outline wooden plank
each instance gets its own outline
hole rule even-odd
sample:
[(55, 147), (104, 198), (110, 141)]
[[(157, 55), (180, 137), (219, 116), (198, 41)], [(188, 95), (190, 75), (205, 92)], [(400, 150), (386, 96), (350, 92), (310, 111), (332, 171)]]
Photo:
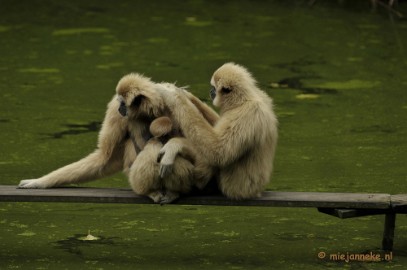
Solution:
[[(390, 194), (344, 193), (301, 192), (281, 192), (267, 191), (262, 193), (262, 197), (248, 200), (231, 200), (221, 196), (188, 196), (180, 198), (175, 204), (184, 205), (202, 205), (237, 206), (260, 206), (293, 207), (340, 208), (383, 209), (390, 208)], [(0, 201), (17, 202), (77, 202), (100, 203), (125, 203), (148, 204), (153, 203), (150, 199), (133, 193), (130, 189), (96, 188), (76, 187), (72, 187), (45, 189), (19, 189), (15, 186), (10, 186), (0, 185)]]
[(74, 202), (97, 203), (132, 203), (147, 204), (152, 201), (148, 198), (143, 196), (137, 195), (129, 189), (99, 188), (73, 187), (54, 188), (46, 189), (19, 189), (15, 186), (8, 186), (0, 185), (0, 201), (19, 202)]
[(407, 215), (407, 194), (400, 194), (398, 195), (392, 195), (391, 198), (391, 204), (393, 208), (396, 213), (406, 213)]

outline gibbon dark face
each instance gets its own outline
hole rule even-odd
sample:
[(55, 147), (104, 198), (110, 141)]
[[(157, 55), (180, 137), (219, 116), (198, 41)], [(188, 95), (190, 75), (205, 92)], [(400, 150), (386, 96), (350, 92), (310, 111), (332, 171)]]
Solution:
[[(217, 96), (216, 89), (213, 85), (210, 91), (210, 96), (211, 100), (214, 100), (216, 97)], [(223, 94), (229, 94), (232, 90), (229, 88), (223, 87), (220, 89), (220, 93)]]
[(223, 87), (222, 89), (221, 87), (221, 92), (224, 94), (229, 94), (232, 90), (229, 88)]
[(122, 101), (121, 100), (120, 105), (118, 110), (120, 114), (124, 117), (127, 116), (127, 109), (126, 105), (124, 101)]
[(216, 96), (216, 90), (214, 86), (213, 85), (210, 91), (210, 96), (211, 100), (214, 100)]
[(137, 96), (136, 96), (133, 100), (131, 104), (131, 106), (133, 109), (137, 109), (139, 106), (140, 108), (140, 106), (142, 102), (145, 98), (143, 95), (139, 95)]
[(124, 98), (122, 97), (119, 98), (120, 105), (118, 110), (120, 114), (124, 117), (129, 115), (129, 111), (131, 111), (135, 112), (139, 109), (143, 102), (146, 98), (145, 96), (140, 94), (134, 98), (133, 99), (128, 108), (127, 106)]

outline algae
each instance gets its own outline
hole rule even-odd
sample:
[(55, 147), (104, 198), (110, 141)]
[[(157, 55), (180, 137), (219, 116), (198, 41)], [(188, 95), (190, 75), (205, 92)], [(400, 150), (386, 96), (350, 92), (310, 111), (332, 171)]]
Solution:
[(367, 81), (356, 79), (352, 79), (352, 80), (337, 82), (325, 82), (320, 84), (312, 85), (314, 87), (320, 88), (324, 88), (342, 90), (363, 89), (369, 89), (377, 87), (381, 85), (381, 81)]
[(88, 34), (100, 34), (109, 33), (110, 31), (109, 29), (105, 28), (71, 28), (69, 29), (61, 29), (53, 31), (52, 34), (54, 36), (67, 36), (71, 35)]

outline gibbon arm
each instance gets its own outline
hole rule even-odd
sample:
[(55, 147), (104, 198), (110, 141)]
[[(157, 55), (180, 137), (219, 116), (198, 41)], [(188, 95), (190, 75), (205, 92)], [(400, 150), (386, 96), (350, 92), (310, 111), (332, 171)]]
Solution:
[(209, 106), (205, 103), (201, 101), (201, 100), (190, 93), (186, 91), (184, 93), (188, 98), (202, 114), (204, 118), (208, 121), (211, 126), (214, 126), (217, 121), (218, 121), (219, 117), (219, 115)]
[(184, 94), (178, 92), (166, 101), (171, 108), (174, 118), (180, 125), (186, 138), (190, 141), (195, 148), (199, 150), (198, 152), (205, 155), (208, 163), (214, 166), (224, 167), (234, 162), (252, 148), (255, 134), (251, 119), (249, 117), (254, 114), (246, 111), (243, 115), (236, 112), (233, 117), (229, 116), (222, 116), (213, 128), (194, 107), (194, 105), (188, 100)]
[(128, 121), (126, 117), (122, 117), (118, 111), (120, 103), (117, 100), (117, 96), (115, 95), (108, 105), (106, 113), (98, 139), (98, 148), (102, 152), (103, 156), (106, 160), (110, 159), (112, 155), (115, 148), (125, 139), (127, 132)]

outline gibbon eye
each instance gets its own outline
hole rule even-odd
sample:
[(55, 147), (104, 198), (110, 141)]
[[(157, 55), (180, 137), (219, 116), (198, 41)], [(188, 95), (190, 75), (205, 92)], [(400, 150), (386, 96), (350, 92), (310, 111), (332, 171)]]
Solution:
[(141, 103), (144, 98), (144, 96), (142, 95), (138, 95), (138, 96), (134, 98), (131, 104), (131, 106), (138, 107), (139, 107)]
[(231, 92), (232, 90), (230, 88), (222, 87), (221, 92), (227, 94)]

